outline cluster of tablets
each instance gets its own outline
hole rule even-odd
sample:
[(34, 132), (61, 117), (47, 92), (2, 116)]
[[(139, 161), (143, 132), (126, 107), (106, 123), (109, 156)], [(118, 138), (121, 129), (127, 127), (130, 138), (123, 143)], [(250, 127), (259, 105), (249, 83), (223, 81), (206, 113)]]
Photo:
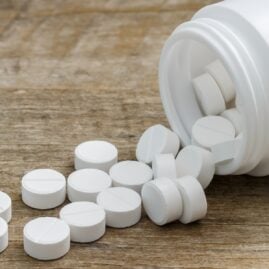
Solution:
[[(21, 183), (22, 201), (29, 207), (42, 210), (54, 208), (63, 204), (67, 197), (70, 202), (60, 210), (59, 217), (40, 217), (32, 220), (25, 225), (23, 233), (24, 241), (24, 249), (27, 254), (39, 260), (50, 260), (59, 258), (66, 254), (70, 248), (70, 241), (82, 243), (88, 243), (97, 240), (103, 236), (107, 226), (115, 228), (127, 228), (137, 223), (141, 217), (142, 205), (149, 218), (157, 225), (162, 225), (178, 220), (185, 224), (202, 219), (207, 214), (207, 202), (204, 190), (210, 183), (216, 171), (216, 164), (225, 161), (234, 156), (233, 142), (240, 133), (240, 116), (235, 109), (226, 110), (226, 104), (233, 102), (235, 95), (232, 83), (220, 62), (216, 61), (206, 68), (207, 72), (201, 76), (193, 80), (194, 89), (199, 103), (206, 116), (198, 120), (192, 127), (192, 145), (186, 146), (180, 151), (180, 140), (176, 133), (161, 125), (155, 125), (147, 129), (140, 138), (136, 150), (137, 161), (124, 161), (118, 162), (118, 150), (113, 144), (103, 141), (88, 141), (76, 146), (74, 164), (75, 170), (67, 179), (60, 173), (51, 169), (37, 169), (24, 174)], [(8, 246), (8, 230), (7, 223), (11, 218), (11, 200), (7, 194), (0, 192), (0, 253)], [(232, 144), (230, 148), (227, 143)]]
[(149, 218), (157, 225), (163, 225), (173, 221), (178, 220), (185, 224), (201, 219), (206, 215), (207, 209), (207, 202), (204, 190), (209, 184), (214, 176), (215, 166), (213, 159), (210, 152), (200, 147), (194, 146), (187, 146), (178, 153), (180, 146), (180, 140), (176, 134), (162, 125), (155, 125), (146, 130), (141, 137), (137, 145), (136, 156), (138, 160), (152, 166), (154, 176), (154, 180), (148, 182), (143, 185), (141, 193), (144, 208)]
[[(75, 150), (75, 158), (74, 162), (76, 170), (69, 175), (67, 179), (60, 173), (52, 169), (38, 169), (30, 171), (23, 176), (21, 182), (21, 189), (22, 201), (31, 208), (42, 210), (51, 209), (59, 206), (65, 202), (67, 196), (70, 203), (62, 207), (58, 217), (40, 217), (32, 220), (26, 224), (23, 231), (24, 245), (25, 252), (32, 257), (41, 260), (51, 260), (59, 258), (66, 254), (70, 248), (70, 241), (82, 243), (88, 243), (97, 240), (103, 236), (107, 226), (117, 228), (127, 228), (137, 223), (141, 217), (142, 207), (141, 192), (142, 186), (153, 178), (153, 171), (147, 164), (136, 161), (126, 161), (118, 162), (118, 150), (113, 144), (103, 141), (88, 141), (77, 146)], [(11, 218), (11, 200), (7, 194), (0, 192), (0, 216), (6, 219), (0, 222), (0, 253), (8, 246), (8, 230), (7, 223)]]
[(159, 124), (150, 128), (142, 135), (138, 144), (136, 155), (138, 160), (152, 165), (155, 180), (145, 184), (142, 189), (142, 197), (145, 210), (150, 219), (158, 225), (162, 225), (178, 219), (185, 224), (201, 219), (206, 215), (207, 209), (207, 202), (204, 190), (210, 183), (215, 173), (218, 173), (218, 165), (235, 157), (240, 140), (242, 129), (242, 122), (240, 114), (235, 108), (231, 108), (235, 103), (235, 91), (233, 83), (221, 62), (217, 60), (205, 67), (205, 73), (193, 79), (193, 88), (199, 105), (204, 116), (196, 121), (192, 127), (192, 145), (187, 146), (178, 152), (180, 143), (177, 135)]
[(239, 112), (235, 107), (235, 103), (237, 102), (234, 85), (228, 73), (220, 61), (216, 60), (205, 67), (205, 73), (193, 79), (193, 86), (197, 99), (199, 105), (205, 117), (198, 120), (194, 125), (192, 129), (192, 144), (203, 147), (211, 151), (216, 164), (233, 159), (235, 157), (242, 133), (243, 125), (242, 118)]

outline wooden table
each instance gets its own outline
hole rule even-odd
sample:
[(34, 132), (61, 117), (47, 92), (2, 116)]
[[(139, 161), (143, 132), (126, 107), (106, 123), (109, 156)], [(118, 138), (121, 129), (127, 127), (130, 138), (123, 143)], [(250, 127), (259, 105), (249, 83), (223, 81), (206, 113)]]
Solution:
[(49, 167), (57, 169), (67, 176), (73, 169), (73, 150), (78, 143), (92, 139), (104, 139), (115, 143), (119, 149), (121, 159), (134, 159), (135, 146), (139, 136), (146, 127), (160, 122), (167, 125), (159, 96), (157, 78), (158, 61), (162, 46), (173, 29), (182, 22), (191, 18), (194, 12), (206, 4), (210, 4), (214, 0), (95, 0), (0, 0), (0, 164), (1, 170), (0, 189), (11, 195), (13, 202), (13, 219), (9, 226), (10, 232), (10, 244), (8, 249), (0, 255), (0, 268), (120, 268), (269, 268), (269, 178), (253, 178), (246, 176), (217, 177), (207, 191), (209, 208), (207, 217), (201, 222), (185, 226), (177, 222), (163, 227), (156, 227), (145, 216), (140, 223), (129, 229), (120, 230), (108, 228), (105, 236), (100, 240), (91, 244), (73, 244), (69, 253), (62, 259), (50, 262), (40, 262), (29, 257), (23, 252), (22, 230), (25, 223), (37, 216), (58, 216), (59, 209), (44, 211), (30, 209), (22, 203), (20, 193), (20, 179), (25, 172), (34, 168)]

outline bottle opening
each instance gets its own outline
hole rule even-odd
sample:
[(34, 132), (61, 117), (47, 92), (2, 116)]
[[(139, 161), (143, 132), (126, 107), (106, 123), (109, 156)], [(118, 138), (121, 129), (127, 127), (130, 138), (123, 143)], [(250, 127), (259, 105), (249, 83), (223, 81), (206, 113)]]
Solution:
[[(242, 116), (242, 130), (240, 134), (235, 155), (233, 159), (217, 165), (218, 174), (224, 174), (241, 173), (246, 166), (250, 170), (254, 168), (260, 160), (255, 155), (256, 161), (253, 157), (250, 164), (247, 156), (252, 154), (256, 154), (252, 149), (255, 136), (256, 114), (255, 98), (250, 94), (252, 86), (247, 76), (240, 60), (241, 54), (237, 55), (238, 50), (234, 51), (223, 40), (219, 40), (219, 36), (210, 35), (210, 31), (205, 31), (202, 26), (200, 30), (193, 27), (193, 22), (191, 26), (187, 26), (191, 29), (186, 30), (184, 26), (176, 29), (165, 45), (161, 55), (159, 72), (160, 92), (167, 117), (172, 128), (180, 137), (184, 145), (191, 145), (191, 134), (194, 123), (199, 119), (205, 116), (197, 99), (193, 86), (193, 80), (201, 75), (205, 72), (207, 66), (216, 61), (220, 61), (227, 73), (235, 88), (236, 96), (231, 102), (226, 104), (226, 109), (234, 107)], [(226, 37), (225, 41), (230, 42)]]

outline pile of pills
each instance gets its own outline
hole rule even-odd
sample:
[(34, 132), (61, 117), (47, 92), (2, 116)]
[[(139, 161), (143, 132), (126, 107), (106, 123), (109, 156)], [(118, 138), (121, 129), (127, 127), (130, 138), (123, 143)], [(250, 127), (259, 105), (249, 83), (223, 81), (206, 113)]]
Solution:
[[(205, 73), (193, 79), (193, 85), (197, 100), (204, 114), (192, 127), (192, 145), (187, 146), (180, 150), (180, 140), (177, 134), (162, 125), (155, 125), (147, 129), (139, 139), (136, 150), (137, 161), (129, 160), (118, 162), (118, 150), (113, 144), (103, 141), (87, 141), (77, 146), (74, 152), (74, 163), (75, 171), (70, 174), (67, 179), (60, 173), (51, 169), (38, 169), (28, 172), (22, 177), (21, 184), (22, 201), (29, 207), (41, 210), (54, 208), (63, 204), (67, 196), (70, 203), (62, 207), (58, 217), (40, 217), (32, 220), (26, 224), (23, 231), (24, 247), (25, 252), (32, 257), (41, 260), (50, 260), (57, 259), (65, 255), (70, 250), (70, 242), (87, 243), (97, 240), (105, 234), (107, 226), (115, 228), (126, 228), (134, 225), (140, 221), (142, 206), (148, 216), (156, 225), (163, 225), (176, 221), (187, 224), (204, 218), (207, 212), (207, 202), (204, 189), (208, 187), (216, 171), (216, 164), (233, 158), (236, 151), (233, 144), (240, 135), (242, 125), (239, 112), (234, 108), (225, 109), (235, 100), (235, 92), (231, 81), (223, 66), (218, 60), (205, 67)], [(0, 253), (8, 246), (8, 223), (11, 218), (11, 200), (7, 194), (0, 192)]]
[(226, 70), (220, 61), (216, 60), (205, 67), (204, 73), (201, 75), (193, 79), (193, 88), (199, 105), (205, 116), (197, 121), (192, 128), (192, 144), (199, 146), (208, 150), (213, 154), (213, 159), (216, 164), (224, 162), (232, 159), (235, 157), (243, 128), (242, 118), (239, 112), (235, 107), (236, 99), (236, 94), (233, 82)]

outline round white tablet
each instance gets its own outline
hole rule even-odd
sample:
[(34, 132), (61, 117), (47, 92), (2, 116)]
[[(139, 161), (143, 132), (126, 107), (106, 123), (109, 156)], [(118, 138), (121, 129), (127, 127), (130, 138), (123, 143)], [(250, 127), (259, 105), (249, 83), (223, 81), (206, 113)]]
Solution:
[(49, 209), (54, 208), (60, 205), (65, 201), (66, 195), (66, 182), (65, 178), (62, 174), (57, 171), (50, 169), (37, 169), (29, 172), (23, 176), (21, 184), (22, 184), (22, 199), (24, 203), (30, 207), (38, 209)]
[(178, 177), (188, 176), (192, 176), (196, 178), (200, 183), (204, 189), (209, 185), (213, 178), (215, 171), (215, 164), (213, 158), (213, 156), (211, 152), (200, 147), (192, 145), (189, 145), (182, 149), (177, 156), (176, 160), (177, 174)]
[(151, 163), (155, 155), (161, 153), (170, 153), (176, 156), (180, 146), (180, 142), (179, 138), (176, 133), (173, 132), (167, 128), (159, 124), (160, 125), (155, 125), (147, 129), (141, 136), (137, 145), (136, 152), (136, 158), (140, 161), (148, 164), (152, 164)]
[(79, 201), (83, 201), (96, 202), (96, 198), (99, 192), (108, 188), (112, 186), (112, 181), (109, 175), (105, 172), (101, 170), (95, 169), (83, 169), (72, 172), (69, 176), (67, 182), (67, 187), (68, 199), (72, 202)]
[(205, 73), (198, 77), (194, 78), (192, 82), (198, 101), (203, 112), (207, 115), (217, 115), (224, 111), (226, 107), (225, 105), (225, 101), (223, 97), (220, 89), (218, 85), (212, 76), (207, 73)]
[(97, 169), (102, 170), (108, 173), (111, 166), (117, 162), (118, 158), (118, 151), (116, 147), (112, 144), (108, 142), (104, 141), (100, 141), (96, 140), (97, 141), (88, 141), (80, 144), (76, 147), (75, 152), (75, 169), (93, 168)]
[(218, 60), (217, 60), (206, 66), (206, 70), (216, 81), (221, 91), (226, 103), (227, 103), (234, 99), (235, 97), (235, 88), (233, 83), (228, 73), (222, 63)]
[(173, 179), (177, 177), (176, 165), (175, 158), (173, 154), (156, 154), (154, 158), (152, 164), (152, 168), (154, 175), (155, 180), (157, 178), (167, 177), (168, 178)]
[(11, 220), (12, 216), (12, 202), (10, 197), (5, 193), (1, 191), (0, 192), (0, 217), (2, 218), (7, 222), (9, 222)]
[(143, 205), (146, 212), (148, 216), (155, 224), (160, 225), (164, 225), (173, 221), (177, 220), (181, 217), (182, 213), (182, 209), (183, 207), (181, 195), (177, 188), (175, 184), (171, 179), (165, 178), (160, 178), (149, 182), (144, 185), (142, 189), (142, 195)]
[(124, 228), (129, 227), (135, 224), (140, 220), (141, 216), (141, 199), (139, 194), (133, 190), (127, 188), (121, 187), (114, 187), (105, 190), (100, 193), (97, 197), (97, 204), (104, 208), (106, 215), (106, 225), (111, 227), (118, 228)]
[(233, 125), (235, 129), (235, 135), (237, 135), (241, 132), (243, 127), (242, 126), (242, 118), (238, 110), (234, 108), (226, 110), (220, 115), (223, 117), (229, 120)]
[(103, 208), (94, 203), (90, 202), (75, 202), (66, 205), (61, 209), (60, 214), (60, 218), (68, 224), (70, 228), (71, 241), (83, 243), (92, 242), (100, 238), (104, 235), (106, 226), (105, 219), (105, 212)]
[(6, 222), (3, 218), (0, 217), (0, 253), (4, 251), (8, 246), (8, 226)]
[[(211, 147), (211, 150), (214, 162), (217, 164), (230, 160), (234, 159), (242, 143), (242, 133), (240, 133), (237, 137), (231, 140), (220, 143), (215, 145)], [(219, 168), (218, 164), (216, 167), (216, 174), (221, 174)]]
[(187, 176), (176, 179), (175, 182), (181, 194), (183, 202), (183, 213), (181, 217), (180, 216), (180, 221), (185, 224), (187, 224), (201, 219), (204, 218), (207, 212), (207, 202), (205, 194), (203, 189), (200, 183), (194, 177), (190, 176)]
[(141, 192), (141, 189), (144, 184), (149, 181), (152, 180), (153, 176), (152, 170), (149, 166), (144, 163), (136, 161), (122, 161), (112, 166), (109, 173), (111, 178), (112, 178), (114, 188), (115, 187), (120, 187), (120, 186), (132, 189), (139, 193)]
[(235, 130), (231, 122), (228, 120), (222, 117), (218, 116), (209, 116), (201, 118), (200, 119), (196, 121), (192, 128), (192, 144), (197, 145), (204, 148), (209, 149), (213, 146), (220, 143), (234, 139), (235, 135)]
[(57, 259), (65, 255), (69, 251), (70, 247), (70, 229), (68, 225), (64, 221), (54, 217), (40, 217), (31, 221), (26, 224), (23, 231), (24, 237), (24, 249), (27, 254), (32, 257), (39, 260), (52, 260)]

